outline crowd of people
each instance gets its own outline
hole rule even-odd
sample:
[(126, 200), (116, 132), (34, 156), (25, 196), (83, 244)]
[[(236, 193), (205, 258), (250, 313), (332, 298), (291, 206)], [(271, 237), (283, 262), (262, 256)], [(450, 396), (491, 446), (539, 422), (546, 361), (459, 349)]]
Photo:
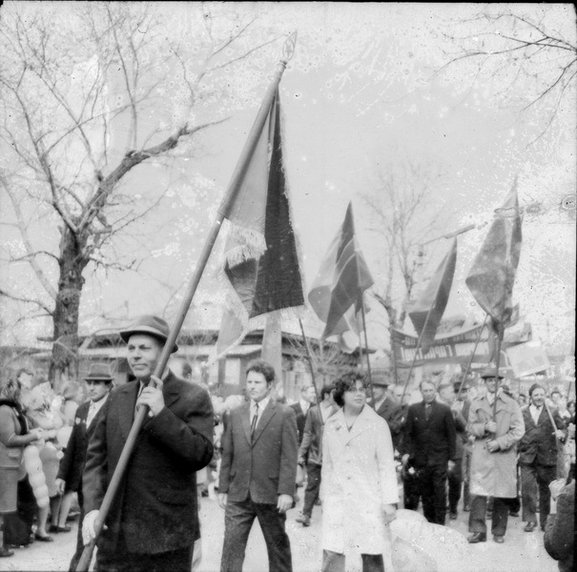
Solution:
[[(287, 511), (296, 507), (297, 489), (302, 485), (303, 505), (296, 521), (306, 528), (314, 517), (321, 520), (323, 557), (318, 567), (324, 572), (345, 571), (345, 556), (352, 548), (360, 555), (364, 572), (384, 571), (387, 529), (400, 508), (422, 512), (427, 521), (438, 526), (457, 518), (459, 510), (469, 513), (469, 544), (486, 542), (489, 525), (494, 542), (504, 543), (509, 518), (521, 515), (528, 534), (538, 526), (544, 531), (545, 548), (559, 563), (560, 570), (572, 570), (575, 439), (575, 402), (536, 381), (526, 395), (514, 393), (500, 372), (490, 367), (464, 381), (435, 375), (423, 378), (416, 393), (382, 375), (366, 376), (358, 370), (343, 371), (332, 383), (319, 388), (303, 384), (298, 400), (290, 404), (276, 394), (276, 372), (265, 360), (253, 360), (246, 369), (246, 394), (221, 398), (210, 394), (207, 387), (191, 381), (186, 365), (176, 376), (169, 367), (159, 376), (155, 370), (169, 335), (167, 323), (155, 316), (142, 316), (122, 332), (133, 381), (114, 388), (114, 377), (107, 364), (91, 364), (80, 395), (69, 387), (58, 396), (47, 381), (22, 368), (0, 385), (0, 557), (32, 542), (52, 542), (52, 535), (70, 533), (69, 519), (78, 513), (79, 527), (69, 570), (75, 570), (85, 546), (97, 540), (97, 570), (192, 570), (199, 557), (199, 496), (210, 496), (224, 511), (225, 528), (220, 572), (241, 572), (251, 528), (257, 519), (266, 542), (270, 571), (292, 571), (291, 543), (285, 528)], [(111, 504), (103, 511), (103, 502), (139, 407), (146, 407), (146, 417)]]

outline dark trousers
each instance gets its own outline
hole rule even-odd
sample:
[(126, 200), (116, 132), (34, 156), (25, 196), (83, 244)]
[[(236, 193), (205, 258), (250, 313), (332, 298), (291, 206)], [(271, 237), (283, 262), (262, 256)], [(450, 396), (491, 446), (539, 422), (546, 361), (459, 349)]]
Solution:
[(461, 459), (456, 459), (454, 469), (448, 473), (448, 494), (449, 508), (450, 512), (456, 513), (459, 501), (461, 497), (461, 489), (463, 480), (462, 471), (463, 471)]
[(303, 515), (311, 516), (314, 505), (319, 496), (320, 485), (321, 481), (321, 465), (310, 463), (307, 466), (307, 485), (305, 490), (303, 510), (302, 511)]
[(121, 535), (121, 537), (114, 552), (98, 550), (96, 568), (97, 572), (164, 572), (168, 570), (172, 572), (190, 572), (192, 563), (193, 549), (193, 545), (175, 550), (151, 554), (145, 553), (144, 554), (128, 552)]
[(403, 485), (404, 507), (405, 509), (410, 510), (417, 511), (421, 497), (421, 490), (419, 472), (413, 468), (414, 472), (413, 475), (407, 471), (404, 472), (403, 479)]
[[(478, 532), (486, 534), (487, 530), (486, 522), (487, 500), (488, 497), (476, 495), (472, 497), (471, 510), (469, 517), (469, 531), (474, 533)], [(495, 536), (504, 536), (506, 532), (509, 509), (511, 499), (505, 498), (499, 498), (493, 497), (493, 506), (491, 532)]]
[(232, 501), (228, 500), (225, 512), (225, 530), (220, 572), (242, 572), (247, 541), (255, 518), (258, 519), (267, 547), (270, 572), (292, 572), (292, 564), (290, 542), (285, 530), (286, 515), (278, 512), (275, 504), (254, 503), (250, 498), (244, 501)]
[(77, 532), (76, 547), (75, 552), (70, 562), (69, 567), (69, 572), (75, 572), (78, 563), (82, 555), (84, 548), (83, 540), (82, 535), (82, 527), (84, 516), (83, 501), (83, 497), (81, 487), (77, 492), (78, 504), (80, 509), (80, 513), (78, 519), (78, 527)]
[(447, 464), (440, 464), (430, 465), (420, 468), (420, 479), (423, 508), (423, 513), (428, 522), (444, 525), (445, 523), (446, 510)]
[(470, 482), (470, 475), (471, 461), (472, 455), (471, 451), (465, 448), (463, 460), (463, 504), (464, 508), (467, 507), (470, 509), (471, 499), (469, 484)]
[[(323, 556), (321, 572), (345, 572), (345, 558), (344, 554), (326, 550), (323, 550)], [(384, 572), (384, 563), (382, 554), (361, 554), (362, 564), (362, 572)]]
[(540, 465), (535, 462), (529, 465), (521, 465), (522, 514), (522, 519), (527, 522), (537, 522), (536, 514), (537, 504), (537, 493), (539, 498), (539, 519), (541, 528), (545, 527), (546, 520), (550, 510), (550, 495), (549, 484), (556, 478), (556, 466), (548, 466)]

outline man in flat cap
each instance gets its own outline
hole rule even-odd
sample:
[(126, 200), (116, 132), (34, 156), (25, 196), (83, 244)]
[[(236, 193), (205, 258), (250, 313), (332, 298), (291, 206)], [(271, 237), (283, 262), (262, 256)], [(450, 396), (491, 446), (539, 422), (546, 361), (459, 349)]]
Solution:
[(60, 462), (56, 483), (60, 493), (64, 495), (61, 510), (59, 517), (60, 523), (56, 530), (50, 532), (61, 532), (66, 530), (65, 525), (73, 492), (77, 493), (80, 510), (79, 527), (78, 526), (76, 549), (69, 566), (69, 570), (74, 571), (83, 553), (82, 524), (84, 516), (84, 505), (82, 491), (82, 477), (89, 438), (95, 426), (95, 422), (111, 391), (114, 378), (107, 363), (95, 363), (90, 366), (88, 374), (84, 379), (87, 390), (88, 400), (80, 405), (75, 413), (74, 424), (63, 457)]
[[(199, 528), (195, 472), (207, 466), (212, 457), (213, 411), (209, 394), (202, 388), (178, 378), (169, 369), (159, 378), (153, 375), (169, 334), (168, 324), (159, 317), (141, 316), (128, 328), (119, 333), (127, 345), (127, 360), (135, 380), (117, 388), (111, 393), (99, 416), (89, 442), (83, 482), (83, 491), (86, 514), (83, 527), (84, 542), (88, 543), (94, 536), (94, 522), (130, 431), (137, 407), (147, 406), (149, 411), (136, 442), (120, 487), (113, 501), (98, 542), (97, 567), (99, 571), (151, 571), (155, 570), (190, 571), (194, 541), (199, 538)], [(175, 344), (171, 351), (179, 349)]]
[[(493, 511), (491, 531), (495, 542), (503, 544), (506, 531), (510, 503), (517, 495), (517, 444), (524, 434), (525, 428), (522, 414), (518, 403), (503, 391), (498, 389), (498, 380), (503, 378), (494, 367), (489, 367), (480, 374), (485, 381), (487, 392), (485, 396), (474, 400), (471, 404), (467, 427), (467, 432), (475, 438), (472, 449), (470, 492), (473, 496), (469, 521), (470, 543), (485, 542), (487, 529), (486, 522), (487, 497), (494, 497)], [(492, 414), (496, 400), (496, 417)]]
[(375, 372), (372, 380), (374, 400), (374, 411), (385, 420), (389, 427), (393, 444), (395, 450), (399, 451), (400, 442), (404, 419), (402, 407), (395, 398), (391, 390), (389, 377), (385, 373)]

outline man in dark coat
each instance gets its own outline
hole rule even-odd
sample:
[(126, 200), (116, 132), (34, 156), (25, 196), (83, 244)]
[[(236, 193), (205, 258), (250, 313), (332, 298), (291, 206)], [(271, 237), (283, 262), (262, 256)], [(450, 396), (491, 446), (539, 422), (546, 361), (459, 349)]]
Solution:
[[(550, 496), (549, 485), (556, 477), (558, 457), (557, 439), (562, 443), (565, 439), (564, 424), (556, 408), (547, 412), (547, 406), (545, 402), (545, 389), (540, 384), (533, 384), (529, 391), (530, 403), (521, 409), (525, 426), (525, 433), (519, 443), (519, 463), (521, 471), (522, 513), (523, 520), (527, 523), (524, 530), (531, 533), (537, 525), (536, 513), (538, 496), (539, 502), (539, 517), (541, 529), (545, 531), (545, 526), (550, 507)], [(552, 415), (555, 428), (551, 422)]]
[[(169, 334), (168, 324), (157, 316), (143, 316), (119, 334), (127, 344), (128, 363), (135, 380), (113, 390), (99, 415), (89, 443), (83, 480), (83, 491), (86, 515), (83, 527), (84, 543), (94, 538), (94, 522), (131, 428), (136, 408), (147, 405), (149, 411), (127, 466), (121, 486), (114, 499), (98, 544), (97, 565), (99, 571), (146, 571), (155, 570), (190, 571), (194, 541), (199, 538), (199, 528), (195, 472), (207, 466), (213, 456), (213, 410), (209, 394), (202, 388), (178, 378), (168, 368), (160, 378), (153, 375)], [(170, 351), (178, 351), (176, 344)]]
[(298, 453), (298, 466), (303, 467), (306, 462), (307, 478), (307, 485), (305, 490), (303, 508), (302, 513), (295, 520), (305, 526), (309, 526), (313, 508), (315, 503), (319, 497), (322, 463), (322, 438), (325, 421), (339, 409), (332, 398), (333, 386), (322, 387), (320, 394), (320, 404), (311, 407), (307, 415), (303, 437)]
[(419, 387), (424, 401), (409, 406), (405, 425), (402, 446), (402, 461), (404, 466), (411, 462), (418, 475), (424, 515), (429, 522), (444, 525), (446, 512), (446, 499), (447, 471), (454, 470), (456, 436), (455, 425), (452, 412), (448, 406), (435, 400), (436, 392), (435, 385), (430, 381), (422, 381)]
[(308, 384), (302, 386), (300, 389), (300, 396), (299, 401), (289, 406), (295, 411), (298, 434), (298, 438), (299, 446), (302, 441), (306, 417), (310, 407), (316, 403), (316, 392), (314, 386)]
[(389, 427), (394, 448), (399, 451), (403, 422), (403, 412), (402, 408), (395, 398), (390, 388), (390, 383), (389, 379), (386, 375), (377, 373), (373, 377), (372, 381), (374, 400), (374, 411), (385, 420)]
[(231, 411), (222, 440), (222, 455), (218, 496), (219, 504), (225, 511), (225, 530), (221, 566), (221, 572), (241, 572), (245, 554), (246, 544), (255, 518), (258, 519), (267, 547), (270, 570), (276, 572), (291, 572), (292, 562), (289, 538), (285, 530), (286, 511), (293, 507), (297, 465), (298, 439), (294, 409), (276, 402), (269, 396), (274, 385), (275, 373), (273, 367), (263, 360), (254, 360), (248, 364), (246, 372), (246, 388), (250, 401)]
[[(89, 438), (94, 429), (96, 418), (106, 401), (112, 386), (113, 377), (107, 365), (95, 363), (91, 365), (88, 375), (84, 378), (87, 388), (88, 400), (79, 406), (76, 412), (74, 423), (63, 457), (60, 462), (56, 483), (61, 494), (77, 492), (80, 512), (76, 549), (69, 566), (69, 571), (75, 571), (78, 562), (83, 552), (82, 525), (84, 514), (82, 488), (82, 475), (84, 468)], [(64, 530), (65, 520), (59, 524), (57, 529), (50, 532), (60, 532)]]

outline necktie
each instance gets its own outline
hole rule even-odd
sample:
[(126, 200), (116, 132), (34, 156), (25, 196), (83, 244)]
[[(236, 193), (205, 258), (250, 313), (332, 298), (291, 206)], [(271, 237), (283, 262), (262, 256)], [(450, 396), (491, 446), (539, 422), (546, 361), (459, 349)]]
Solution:
[(258, 412), (259, 408), (258, 403), (255, 403), (255, 408), (254, 413), (251, 424), (251, 440), (254, 436), (254, 435), (258, 421)]
[(429, 403), (427, 403), (425, 407), (425, 417), (427, 421), (429, 420), (431, 412), (431, 404)]

